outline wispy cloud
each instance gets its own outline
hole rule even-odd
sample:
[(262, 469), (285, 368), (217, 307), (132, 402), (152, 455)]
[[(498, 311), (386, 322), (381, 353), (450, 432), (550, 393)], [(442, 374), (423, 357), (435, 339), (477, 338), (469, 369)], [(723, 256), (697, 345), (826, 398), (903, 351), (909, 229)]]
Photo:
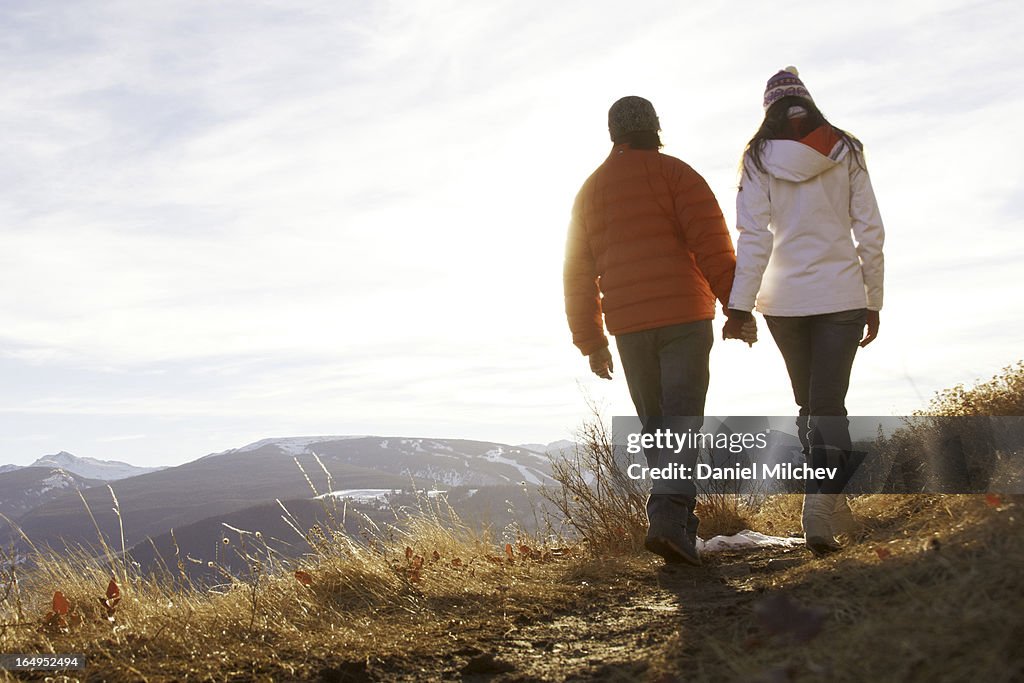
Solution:
[[(863, 3), (854, 12), (809, 2), (694, 7), (659, 1), (622, 8), (608, 3), (438, 2), (213, 4), (183, 0), (152, 5), (124, 2), (8, 4), (1, 11), (0, 69), (4, 74), (0, 217), (6, 229), (0, 259), (1, 362), (7, 389), (0, 403), (0, 458), (37, 458), (15, 442), (28, 434), (53, 434), (53, 446), (90, 455), (179, 460), (278, 432), (412, 432), (528, 441), (564, 437), (583, 413), (577, 380), (621, 415), (632, 412), (623, 382), (599, 383), (569, 343), (560, 306), (560, 263), (568, 207), (581, 182), (607, 153), (604, 111), (617, 96), (632, 93), (652, 98), (660, 112), (668, 152), (688, 160), (709, 179), (731, 223), (738, 154), (760, 118), (760, 90), (771, 71), (795, 62), (827, 115), (865, 140), (887, 228), (888, 296), (881, 339), (858, 359), (849, 406), (861, 414), (912, 410), (922, 393), (988, 373), (1018, 355), (1024, 331), (1015, 282), (1022, 245), (1018, 125), (1024, 98), (1012, 85), (1024, 76), (1024, 49), (1014, 33), (1024, 14), (1013, 2)], [(766, 336), (756, 348), (717, 345), (707, 410), (714, 413), (782, 413), (791, 403), (779, 354)], [(146, 437), (110, 442), (111, 433)]]
[(125, 435), (117, 435), (98, 438), (97, 441), (101, 443), (114, 443), (128, 441), (135, 441), (147, 438), (147, 434), (129, 434)]

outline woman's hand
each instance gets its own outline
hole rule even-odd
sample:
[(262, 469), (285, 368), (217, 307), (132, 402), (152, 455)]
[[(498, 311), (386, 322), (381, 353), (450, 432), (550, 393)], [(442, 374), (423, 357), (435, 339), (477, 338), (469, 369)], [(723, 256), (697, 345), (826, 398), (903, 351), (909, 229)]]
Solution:
[(722, 333), (723, 339), (738, 339), (745, 342), (751, 347), (757, 340), (757, 329), (756, 322), (753, 316), (750, 312), (731, 309), (727, 309), (727, 314), (728, 318), (723, 328)]
[(879, 317), (879, 312), (877, 311), (868, 310), (866, 314), (866, 327), (867, 329), (863, 339), (859, 343), (859, 347), (864, 347), (871, 343), (877, 336), (880, 322)]

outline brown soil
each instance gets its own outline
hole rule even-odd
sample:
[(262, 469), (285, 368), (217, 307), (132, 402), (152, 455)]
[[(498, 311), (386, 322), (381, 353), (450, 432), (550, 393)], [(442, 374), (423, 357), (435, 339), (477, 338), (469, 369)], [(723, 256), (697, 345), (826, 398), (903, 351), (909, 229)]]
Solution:
[(1024, 548), (1016, 504), (992, 511), (975, 499), (952, 506), (932, 500), (924, 507), (906, 498), (890, 508), (872, 509), (873, 523), (846, 551), (816, 559), (804, 549), (769, 548), (707, 554), (704, 567), (664, 572), (659, 559), (649, 555), (608, 559), (581, 569), (574, 591), (549, 605), (504, 605), (502, 613), (455, 624), (430, 645), (421, 642), (404, 656), (322, 669), (321, 681), (432, 680), (514, 683), (529, 681), (735, 681), (770, 683), (802, 681), (1023, 680), (1024, 658), (1016, 644), (1024, 637), (1019, 580)]
[(674, 680), (670, 672), (691, 659), (696, 660), (701, 651), (700, 637), (685, 645), (690, 633), (721, 633), (733, 630), (767, 588), (772, 574), (812, 559), (803, 549), (772, 549), (716, 553), (706, 556), (705, 567), (666, 571), (655, 557), (621, 558), (599, 572), (604, 578), (581, 576), (575, 598), (555, 610), (537, 615), (528, 609), (489, 627), (483, 622), (452, 633), (446, 652), (372, 664), (355, 675), (328, 669), (321, 674), (325, 680), (447, 680), (512, 682), (527, 681), (595, 681)]

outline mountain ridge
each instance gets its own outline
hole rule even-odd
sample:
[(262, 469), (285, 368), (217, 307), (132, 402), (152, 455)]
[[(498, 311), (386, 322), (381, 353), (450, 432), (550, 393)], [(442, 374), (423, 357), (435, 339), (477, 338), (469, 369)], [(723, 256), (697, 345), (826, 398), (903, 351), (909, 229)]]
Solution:
[[(123, 520), (125, 541), (128, 547), (168, 530), (273, 501), (313, 497), (337, 489), (418, 489), (553, 484), (549, 456), (517, 446), (476, 440), (364, 436), (326, 437), (285, 437), (265, 439), (179, 465), (113, 481), (109, 491), (106, 485), (83, 490), (81, 494), (66, 492), (42, 503), (19, 518), (18, 526), (32, 541), (58, 547), (67, 543), (91, 543), (97, 538), (90, 515), (83, 515), (83, 497), (103, 534), (112, 539)], [(8, 528), (6, 541), (16, 540), (17, 534)], [(113, 495), (117, 501), (117, 513), (111, 507)], [(0, 543), (5, 531), (0, 523)]]
[(16, 519), (37, 507), (68, 492), (82, 490), (97, 486), (102, 486), (105, 482), (95, 479), (86, 478), (59, 468), (27, 466), (0, 472), (0, 513), (9, 518)]
[(111, 482), (163, 469), (166, 467), (142, 467), (115, 460), (101, 460), (96, 458), (76, 456), (69, 452), (61, 450), (57, 453), (42, 456), (27, 466), (22, 466), (10, 464), (0, 466), (0, 474), (34, 467), (43, 468), (60, 469), (83, 478)]

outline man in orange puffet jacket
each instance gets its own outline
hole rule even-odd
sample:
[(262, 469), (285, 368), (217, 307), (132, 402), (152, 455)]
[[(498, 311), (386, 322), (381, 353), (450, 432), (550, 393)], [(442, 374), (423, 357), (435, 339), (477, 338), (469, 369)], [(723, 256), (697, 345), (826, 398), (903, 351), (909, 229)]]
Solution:
[[(613, 147), (608, 157), (586, 181), (574, 201), (567, 241), (563, 275), (566, 312), (574, 343), (589, 360), (592, 372), (609, 380), (614, 366), (604, 327), (614, 336), (628, 387), (645, 432), (661, 427), (665, 417), (689, 418), (670, 424), (700, 430), (709, 380), (709, 355), (713, 340), (712, 322), (716, 299), (728, 303), (737, 259), (718, 201), (703, 178), (685, 162), (660, 152), (660, 123), (652, 103), (642, 97), (630, 96), (616, 101), (609, 110), (608, 125)], [(696, 545), (695, 488), (691, 480), (655, 480), (647, 505), (649, 528), (645, 546), (671, 563), (701, 564)], [(685, 465), (696, 453), (645, 450), (648, 467), (664, 467), (674, 461)], [(728, 321), (722, 336), (753, 341), (755, 333), (752, 323), (737, 319)]]

